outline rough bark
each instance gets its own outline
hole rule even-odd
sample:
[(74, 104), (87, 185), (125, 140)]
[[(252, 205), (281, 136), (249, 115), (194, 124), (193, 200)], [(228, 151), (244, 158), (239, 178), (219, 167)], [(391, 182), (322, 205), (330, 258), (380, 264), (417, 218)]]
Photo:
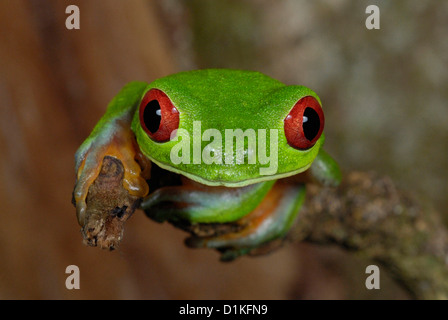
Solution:
[[(105, 156), (99, 176), (89, 190), (86, 201), (87, 205), (86, 220), (85, 224), (81, 229), (84, 244), (91, 246), (97, 246), (111, 250), (115, 249), (121, 242), (123, 235), (125, 223), (139, 205), (140, 201), (138, 197), (130, 195), (126, 189), (122, 187), (122, 182), (124, 175), (124, 169), (120, 160), (109, 156)], [(71, 201), (75, 204), (74, 200)]]
[(289, 241), (305, 241), (325, 245), (334, 244), (348, 249), (377, 262), (392, 274), (395, 279), (417, 299), (448, 299), (448, 240), (447, 231), (441, 220), (440, 215), (432, 209), (423, 206), (410, 196), (398, 188), (390, 178), (380, 176), (374, 173), (353, 172), (346, 175), (342, 184), (337, 188), (325, 188), (313, 185), (308, 187), (306, 203), (299, 214), (299, 219), (289, 237)]

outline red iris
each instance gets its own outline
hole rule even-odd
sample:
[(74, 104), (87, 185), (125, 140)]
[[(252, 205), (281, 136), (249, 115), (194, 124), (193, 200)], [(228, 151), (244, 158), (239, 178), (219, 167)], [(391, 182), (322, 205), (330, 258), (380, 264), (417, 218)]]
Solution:
[(169, 140), (171, 133), (179, 127), (179, 112), (165, 93), (158, 89), (150, 89), (145, 95), (140, 104), (139, 115), (141, 126), (151, 139), (157, 142), (164, 142)]
[(321, 135), (323, 131), (325, 121), (323, 111), (317, 99), (311, 96), (306, 96), (298, 101), (291, 110), (287, 117), (284, 120), (284, 125), (285, 135), (289, 145), (300, 150), (305, 150), (310, 148), (314, 145)]

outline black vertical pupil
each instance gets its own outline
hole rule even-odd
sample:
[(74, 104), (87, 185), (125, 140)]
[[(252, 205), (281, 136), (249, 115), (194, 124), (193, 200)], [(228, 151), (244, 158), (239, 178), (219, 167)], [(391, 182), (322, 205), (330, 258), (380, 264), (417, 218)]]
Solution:
[(156, 133), (159, 128), (161, 120), (161, 109), (158, 101), (156, 100), (151, 100), (145, 107), (144, 111), (143, 116), (144, 123), (146, 127), (151, 133)]
[(307, 107), (304, 112), (303, 117), (303, 121), (302, 128), (303, 126), (303, 131), (307, 140), (311, 141), (315, 138), (319, 131), (320, 127), (320, 121), (318, 113), (312, 108), (308, 107)]

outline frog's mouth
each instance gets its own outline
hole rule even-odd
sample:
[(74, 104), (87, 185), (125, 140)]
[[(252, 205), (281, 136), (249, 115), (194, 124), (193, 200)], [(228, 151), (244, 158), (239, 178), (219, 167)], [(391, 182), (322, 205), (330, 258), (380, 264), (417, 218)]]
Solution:
[[(311, 165), (311, 163), (292, 171), (280, 173), (276, 173), (271, 175), (261, 175), (257, 177), (248, 178), (241, 180), (227, 181), (219, 180), (214, 180), (208, 179), (202, 176), (191, 173), (174, 167), (170, 164), (166, 164), (162, 162), (158, 161), (147, 155), (144, 156), (151, 162), (152, 166), (155, 170), (156, 177), (160, 173), (157, 171), (162, 171), (164, 175), (169, 173), (182, 176), (188, 179), (196, 182), (205, 186), (215, 187), (219, 187), (238, 188), (262, 182), (282, 179), (297, 175), (309, 169)], [(152, 172), (150, 177), (153, 177)]]

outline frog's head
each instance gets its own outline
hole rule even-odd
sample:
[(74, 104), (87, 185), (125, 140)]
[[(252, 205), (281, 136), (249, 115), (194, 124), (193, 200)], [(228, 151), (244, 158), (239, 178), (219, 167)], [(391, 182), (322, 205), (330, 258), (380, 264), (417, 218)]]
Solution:
[(149, 84), (140, 102), (139, 109), (134, 116), (132, 127), (142, 152), (157, 165), (166, 170), (183, 175), (202, 184), (214, 186), (219, 185), (231, 187), (239, 187), (258, 182), (286, 177), (302, 172), (309, 168), (323, 143), (324, 116), (320, 104), (319, 97), (311, 90), (302, 86), (287, 86), (276, 80), (257, 72), (233, 70), (210, 69), (180, 73), (159, 79)]

